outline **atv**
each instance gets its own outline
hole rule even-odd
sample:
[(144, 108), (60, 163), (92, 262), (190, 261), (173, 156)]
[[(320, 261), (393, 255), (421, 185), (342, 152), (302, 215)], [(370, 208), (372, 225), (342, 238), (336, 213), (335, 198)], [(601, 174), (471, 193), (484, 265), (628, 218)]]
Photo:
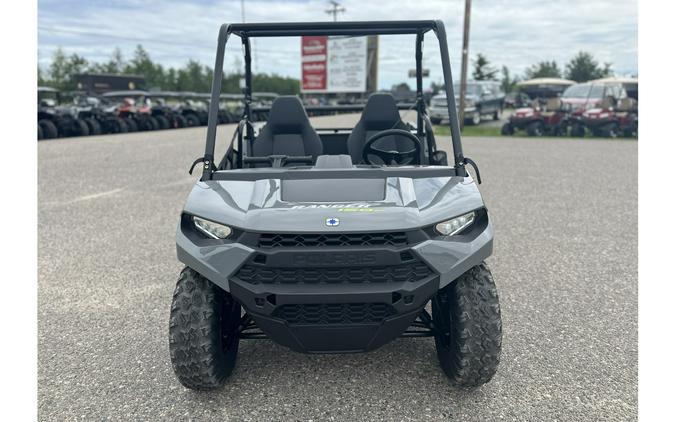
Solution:
[[(188, 197), (176, 230), (177, 257), (185, 266), (174, 289), (169, 328), (169, 349), (173, 369), (181, 384), (196, 391), (219, 388), (234, 371), (240, 341), (269, 339), (300, 353), (346, 353), (371, 351), (397, 338), (433, 338), (441, 370), (459, 387), (473, 388), (489, 381), (496, 373), (501, 351), (502, 331), (499, 301), (494, 279), (485, 261), (493, 251), (493, 227), (479, 190), (480, 174), (474, 162), (463, 155), (445, 29), (442, 21), (421, 21), (298, 23), (259, 23), (222, 25), (218, 39), (204, 155), (193, 162), (190, 174), (198, 164), (202, 173)], [(362, 108), (361, 118), (353, 128), (314, 129), (298, 96), (280, 96), (273, 101), (266, 123), (251, 121), (251, 37), (311, 36), (416, 35), (416, 124), (402, 122), (398, 104), (390, 93), (373, 93)], [(216, 162), (214, 155), (225, 46), (230, 35), (242, 38), (245, 68), (244, 113), (222, 158)], [(422, 45), (427, 32), (438, 37), (444, 77), (453, 164), (448, 166), (448, 153), (438, 149), (422, 92)], [(472, 166), (476, 179), (469, 174), (467, 166)]]
[(38, 140), (47, 139), (52, 139), (60, 137), (81, 136), (86, 136), (90, 134), (89, 127), (85, 121), (74, 116), (70, 112), (68, 106), (61, 105), (62, 101), (62, 97), (61, 92), (55, 89), (47, 87), (38, 87), (38, 111), (37, 115), (38, 133)]
[(524, 130), (530, 136), (540, 136), (544, 135), (563, 136), (567, 134), (568, 128), (568, 117), (559, 96), (568, 87), (575, 82), (557, 78), (537, 78), (521, 82), (516, 85), (519, 94), (523, 94), (533, 99), (528, 107), (517, 108), (510, 117), (508, 122), (503, 125), (501, 131), (502, 135), (513, 135), (516, 130)]
[(142, 131), (160, 130), (160, 124), (152, 114), (151, 106), (147, 98), (147, 92), (138, 90), (130, 90), (128, 91), (115, 91), (104, 93), (103, 97), (109, 100), (118, 102), (115, 111), (117, 116), (123, 119), (127, 125), (129, 132)]

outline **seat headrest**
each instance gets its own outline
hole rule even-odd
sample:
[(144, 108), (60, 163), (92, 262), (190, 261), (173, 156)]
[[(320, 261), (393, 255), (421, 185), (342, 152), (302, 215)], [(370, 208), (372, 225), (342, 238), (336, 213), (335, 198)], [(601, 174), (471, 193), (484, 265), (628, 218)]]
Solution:
[(298, 97), (290, 95), (288, 96), (280, 96), (275, 99), (270, 108), (269, 119), (267, 122), (274, 134), (283, 134), (298, 133), (302, 132), (304, 126), (309, 125), (309, 119), (301, 102)]
[(373, 93), (368, 99), (361, 118), (364, 123), (369, 126), (380, 126), (382, 125), (390, 127), (400, 121), (400, 115), (394, 97), (388, 93)]

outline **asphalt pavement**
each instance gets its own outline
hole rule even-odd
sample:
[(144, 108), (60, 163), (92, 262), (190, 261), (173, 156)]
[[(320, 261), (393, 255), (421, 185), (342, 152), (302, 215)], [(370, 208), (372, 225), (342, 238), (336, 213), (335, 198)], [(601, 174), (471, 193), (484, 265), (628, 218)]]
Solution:
[[(602, 421), (637, 420), (637, 142), (633, 140), (589, 140), (537, 138), (464, 138), (465, 153), (479, 164), (483, 181), (481, 189), (495, 227), (495, 254), (488, 259), (500, 293), (504, 329), (502, 362), (492, 382), (474, 391), (457, 390), (448, 383), (439, 366), (432, 339), (400, 339), (368, 354), (334, 355), (302, 355), (268, 341), (242, 341), (238, 365), (229, 382), (219, 392), (197, 393), (183, 388), (173, 376), (168, 351), (168, 318), (172, 293), (181, 265), (175, 258), (174, 235), (182, 205), (197, 175), (187, 175), (188, 166), (203, 153), (205, 127), (157, 132), (64, 139), (39, 142), (39, 182), (38, 403), (40, 420), (316, 420)], [(231, 138), (232, 125), (220, 129), (220, 146)], [(318, 127), (345, 118), (317, 118)], [(438, 143), (448, 146), (447, 137)]]

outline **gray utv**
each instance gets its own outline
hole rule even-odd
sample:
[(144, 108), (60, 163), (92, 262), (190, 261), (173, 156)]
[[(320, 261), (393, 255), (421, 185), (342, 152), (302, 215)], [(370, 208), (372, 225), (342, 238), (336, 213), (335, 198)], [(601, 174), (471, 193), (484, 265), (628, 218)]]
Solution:
[[(299, 353), (346, 353), (371, 351), (399, 337), (434, 337), (441, 369), (458, 387), (474, 387), (490, 381), (497, 369), (501, 347), (501, 319), (496, 286), (484, 260), (493, 252), (493, 228), (475, 180), (467, 173), (466, 164), (473, 166), (478, 184), (481, 179), (474, 162), (463, 156), (444, 25), (441, 21), (395, 21), (391, 22), (263, 23), (222, 25), (219, 34), (204, 156), (196, 160), (190, 172), (199, 164), (203, 173), (189, 195), (176, 232), (177, 257), (185, 266), (175, 288), (170, 316), (170, 352), (173, 368), (180, 382), (189, 389), (206, 390), (221, 386), (234, 369), (240, 340), (268, 338)], [(377, 34), (416, 34), (416, 125), (402, 122), (395, 99), (388, 93), (373, 93), (362, 107), (361, 117), (353, 129), (314, 129), (299, 98), (280, 95), (271, 105), (266, 123), (260, 128), (252, 122), (251, 43), (252, 37), (325, 36), (363, 36)], [(234, 136), (221, 161), (213, 161), (226, 40), (234, 34), (243, 44), (245, 69), (244, 110)], [(453, 165), (448, 165), (447, 153), (438, 149), (422, 95), (422, 45), (425, 34), (431, 30), (439, 40), (453, 153)]]

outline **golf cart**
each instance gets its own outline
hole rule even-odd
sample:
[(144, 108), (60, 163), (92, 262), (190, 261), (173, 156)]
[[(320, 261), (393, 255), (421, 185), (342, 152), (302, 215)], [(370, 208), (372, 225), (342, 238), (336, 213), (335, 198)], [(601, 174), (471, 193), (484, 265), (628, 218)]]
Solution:
[[(609, 113), (613, 113), (617, 104), (627, 97), (626, 91), (622, 84), (618, 82), (587, 82), (571, 86), (564, 91), (562, 97), (563, 105), (570, 114), (569, 118), (570, 124), (570, 135), (577, 137), (584, 137), (587, 128), (591, 131), (594, 136), (613, 136), (607, 131), (605, 131), (606, 127), (597, 125), (590, 119), (596, 119), (603, 120), (608, 117), (604, 113), (600, 119), (600, 112)], [(627, 108), (632, 108), (632, 104), (626, 104)]]
[[(207, 390), (220, 387), (234, 369), (240, 340), (270, 339), (300, 353), (345, 353), (370, 351), (398, 338), (434, 337), (440, 367), (456, 386), (473, 387), (489, 382), (497, 370), (502, 340), (500, 310), (495, 282), (484, 260), (492, 254), (493, 231), (486, 205), (466, 165), (473, 167), (478, 184), (481, 177), (474, 162), (463, 156), (445, 30), (442, 21), (424, 21), (225, 24), (219, 31), (204, 156), (194, 161), (190, 173), (198, 164), (202, 174), (188, 196), (176, 232), (177, 258), (185, 264), (174, 291), (169, 328), (169, 349), (174, 372), (181, 383), (190, 389)], [(314, 128), (297, 96), (280, 96), (273, 101), (266, 122), (257, 127), (251, 120), (251, 39), (257, 37), (312, 36), (414, 35), (416, 48), (416, 125), (404, 122), (390, 93), (372, 93), (362, 110), (361, 118), (353, 128)], [(236, 35), (243, 44), (245, 71), (244, 114), (221, 160), (215, 161), (216, 129), (226, 41)], [(422, 44), (429, 31), (438, 38), (447, 99), (452, 151), (452, 166), (445, 151), (438, 150), (422, 93)]]
[(508, 122), (503, 125), (501, 131), (502, 135), (513, 135), (516, 130), (525, 130), (529, 136), (541, 136), (546, 134), (555, 136), (567, 134), (567, 114), (563, 106), (560, 96), (565, 89), (574, 84), (574, 81), (557, 78), (537, 78), (519, 82), (516, 86), (517, 90), (532, 99), (530, 106), (517, 108), (510, 117)]

